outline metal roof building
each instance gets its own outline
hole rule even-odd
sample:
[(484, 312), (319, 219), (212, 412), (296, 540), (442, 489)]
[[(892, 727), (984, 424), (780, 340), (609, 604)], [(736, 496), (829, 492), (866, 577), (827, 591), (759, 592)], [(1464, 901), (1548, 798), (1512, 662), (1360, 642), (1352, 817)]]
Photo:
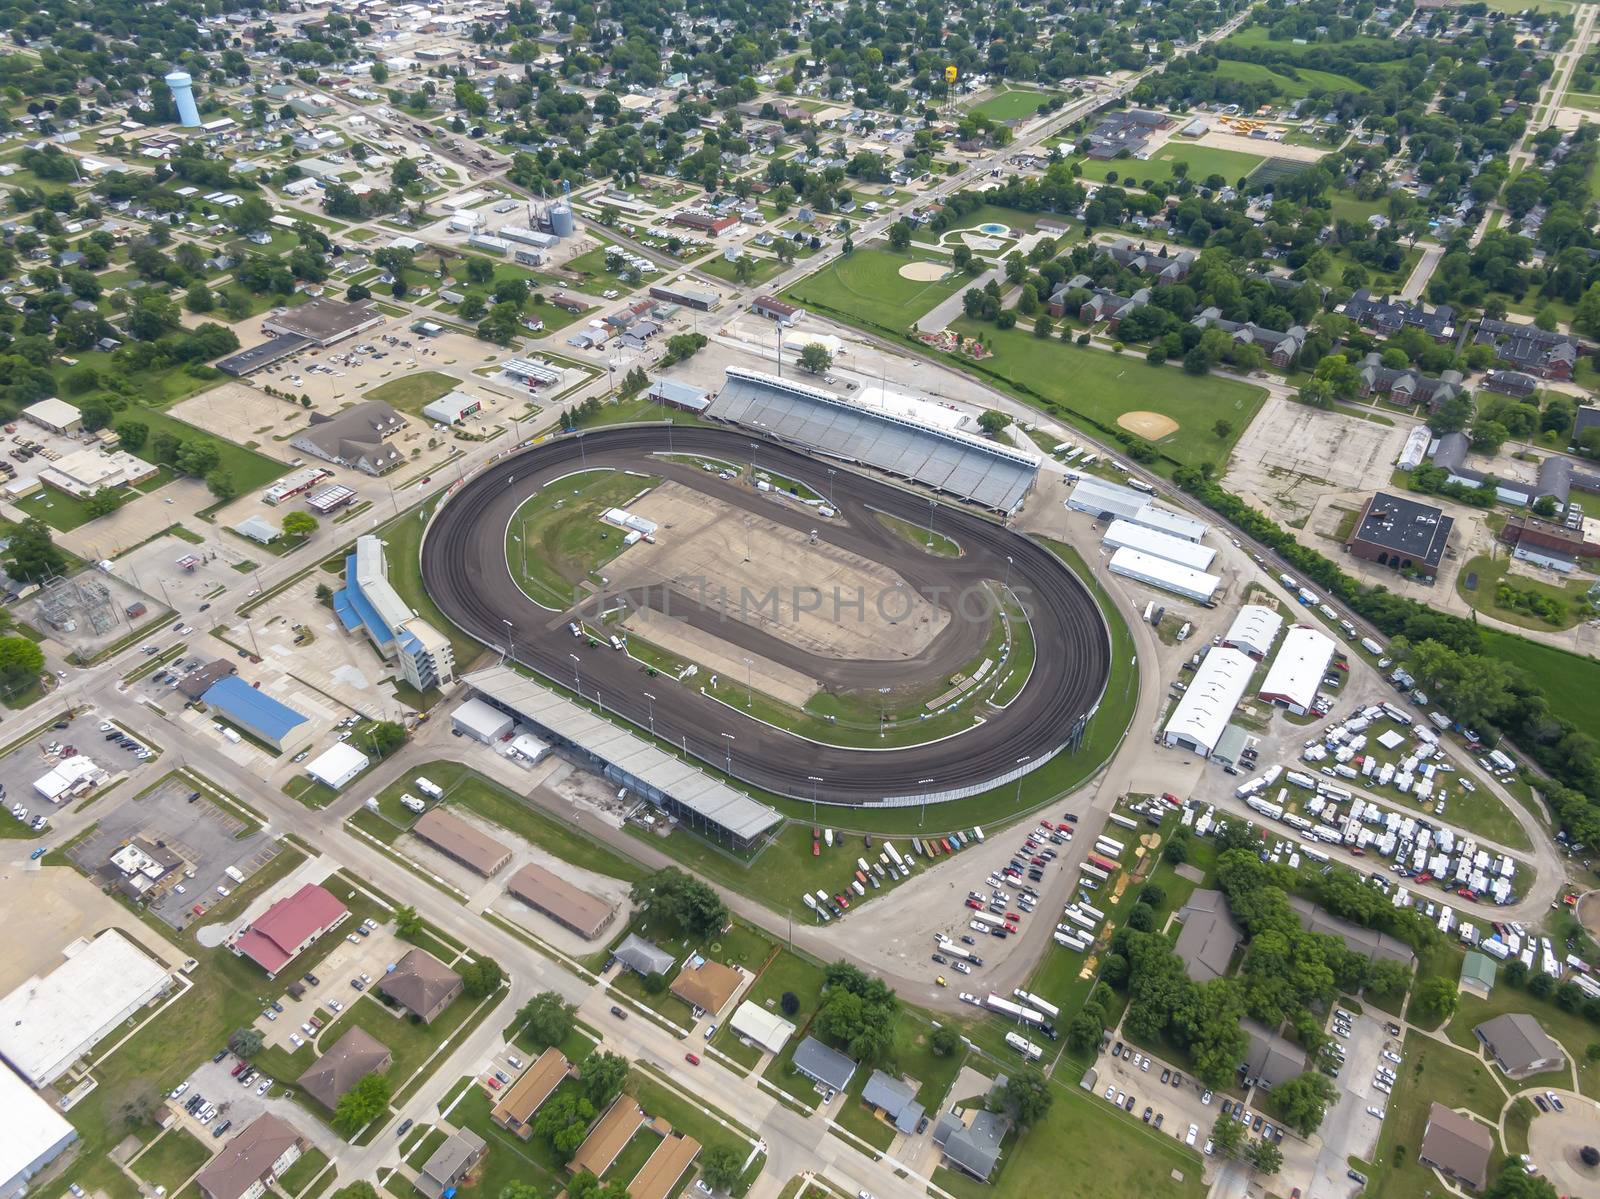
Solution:
[(483, 701), (534, 727), (541, 737), (579, 752), (601, 765), (606, 777), (634, 791), (692, 827), (728, 838), (737, 847), (747, 847), (782, 822), (777, 812), (615, 724), (558, 695), (507, 666), (493, 666), (462, 678)]
[(1264, 660), (1271, 650), (1284, 623), (1283, 617), (1273, 610), (1261, 605), (1244, 605), (1220, 642), (1222, 646), (1241, 650), (1258, 660)]
[(795, 1031), (795, 1025), (781, 1016), (768, 1010), (756, 1003), (746, 1000), (736, 1010), (732, 1019), (733, 1030), (752, 1043), (767, 1051), (775, 1054), (780, 1053)]
[(1110, 520), (1123, 519), (1189, 541), (1199, 541), (1210, 528), (1205, 522), (1161, 506), (1153, 501), (1146, 492), (1092, 476), (1084, 476), (1078, 480), (1066, 502), (1068, 508)]
[(1168, 721), (1163, 736), (1167, 745), (1186, 748), (1208, 757), (1221, 736), (1246, 689), (1256, 665), (1247, 654), (1235, 649), (1213, 648), (1195, 673), (1183, 698)]
[(1114, 549), (1129, 548), (1164, 559), (1196, 571), (1207, 571), (1216, 555), (1216, 551), (1206, 546), (1123, 519), (1112, 521), (1103, 538), (1103, 543)]
[(1336, 646), (1332, 639), (1315, 629), (1297, 625), (1288, 630), (1261, 687), (1260, 694), (1263, 699), (1284, 705), (1298, 713), (1309, 710), (1316, 696), (1318, 687), (1331, 662)]
[(305, 739), (311, 731), (308, 717), (280, 702), (234, 675), (215, 682), (201, 697), (204, 703), (216, 713), (252, 736), (281, 751)]
[(1126, 547), (1115, 550), (1107, 566), (1111, 572), (1173, 593), (1203, 603), (1210, 603), (1222, 581), (1218, 576), (1206, 573), (1136, 549)]
[(5, 1128), (5, 1136), (0, 1138), (0, 1199), (13, 1199), (26, 1193), (28, 1180), (47, 1168), (78, 1136), (76, 1130), (50, 1103), (30, 1089), (20, 1077), (10, 1070), (0, 1066), (0, 1127)]
[(777, 439), (903, 478), (1000, 512), (1013, 513), (1032, 488), (1038, 469), (1037, 459), (1021, 451), (955, 430), (943, 429), (880, 409), (871, 408), (813, 387), (742, 368), (729, 367), (723, 387), (706, 412), (711, 418), (759, 430)]

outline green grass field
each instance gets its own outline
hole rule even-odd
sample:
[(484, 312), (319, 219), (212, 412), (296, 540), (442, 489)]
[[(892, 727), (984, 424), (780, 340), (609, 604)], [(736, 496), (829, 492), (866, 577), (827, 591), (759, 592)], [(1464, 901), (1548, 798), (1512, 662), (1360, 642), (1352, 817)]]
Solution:
[(561, 611), (575, 602), (578, 585), (624, 549), (624, 531), (601, 522), (598, 516), (608, 508), (623, 506), (660, 482), (660, 478), (610, 470), (596, 470), (574, 474), (547, 488), (525, 502), (507, 525), (506, 553), (514, 579), (534, 602)]
[(1084, 178), (1107, 182), (1114, 174), (1117, 181), (1138, 187), (1143, 181), (1160, 182), (1173, 178), (1173, 164), (1180, 162), (1188, 163), (1188, 178), (1198, 183), (1217, 173), (1230, 185), (1248, 176), (1264, 161), (1266, 156), (1183, 143), (1174, 142), (1168, 144), (1146, 161), (1131, 158), (1103, 161), (1086, 158), (1074, 158)]
[(1310, 95), (1313, 91), (1334, 92), (1365, 92), (1370, 90), (1355, 80), (1339, 74), (1302, 67), (1294, 68), (1298, 78), (1294, 78), (1257, 63), (1225, 59), (1218, 62), (1216, 72), (1219, 78), (1248, 83), (1269, 82), (1278, 88), (1280, 94), (1287, 99), (1299, 99)]
[(169, 1130), (147, 1148), (133, 1164), (134, 1172), (151, 1185), (165, 1187), (169, 1194), (176, 1194), (178, 1188), (210, 1160), (211, 1152), (210, 1147), (182, 1128), (177, 1127)]
[(1039, 108), (1053, 97), (1054, 93), (1042, 92), (1026, 89), (1006, 88), (969, 109), (971, 114), (984, 116), (994, 121), (1004, 122), (1024, 119), (1033, 115)]
[[(785, 268), (785, 264), (775, 257), (752, 254), (747, 256), (755, 268), (748, 281), (749, 285), (764, 283), (782, 272)], [(744, 286), (739, 280), (735, 264), (720, 255), (717, 255), (708, 262), (697, 268), (702, 272), (732, 284)]]
[[(1106, 431), (1116, 428), (1118, 417), (1132, 411), (1150, 411), (1173, 419), (1180, 428), (1155, 443), (1162, 452), (1186, 466), (1212, 462), (1221, 473), (1231, 449), (1266, 399), (1264, 389), (1233, 380), (1184, 374), (1176, 365), (1152, 366), (1139, 354), (1121, 354), (1068, 344), (1056, 339), (1041, 339), (1019, 329), (1006, 330), (961, 318), (950, 327), (963, 334), (982, 337), (995, 354), (977, 365), (982, 371), (1012, 385), (1023, 398), (1051, 409), (1087, 418)], [(1219, 439), (1212, 428), (1220, 418), (1232, 422), (1229, 436)]]
[(1555, 714), (1570, 721), (1581, 731), (1593, 738), (1600, 739), (1600, 706), (1593, 704), (1593, 697), (1600, 693), (1600, 662), (1512, 634), (1479, 626), (1484, 653), (1525, 671), (1533, 677)]
[(411, 372), (369, 390), (365, 394), (365, 399), (382, 401), (399, 410), (415, 415), (426, 405), (461, 386), (461, 381), (439, 372), (431, 371)]
[(901, 334), (942, 301), (972, 281), (968, 277), (958, 276), (927, 282), (904, 278), (899, 272), (905, 265), (935, 260), (913, 254), (904, 254), (886, 249), (859, 249), (787, 290), (786, 297), (795, 302), (840, 313), (850, 319)]
[[(1569, 628), (1592, 615), (1585, 597), (1593, 580), (1586, 576), (1559, 586), (1520, 574), (1508, 576), (1510, 585), (1519, 590), (1531, 592), (1554, 601), (1561, 606), (1561, 618), (1553, 623), (1500, 603), (1497, 596), (1499, 582), (1507, 579), (1509, 559), (1479, 554), (1465, 564), (1457, 576), (1456, 588), (1459, 595), (1474, 609), (1523, 628), (1546, 630)], [(1466, 589), (1465, 580), (1469, 574), (1476, 576), (1473, 590)]]

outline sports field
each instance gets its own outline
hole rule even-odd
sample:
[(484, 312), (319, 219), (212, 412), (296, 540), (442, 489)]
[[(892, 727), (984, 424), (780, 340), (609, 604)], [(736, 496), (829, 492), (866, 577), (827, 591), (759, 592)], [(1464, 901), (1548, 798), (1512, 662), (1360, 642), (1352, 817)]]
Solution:
[(1115, 175), (1115, 180), (1138, 186), (1144, 181), (1161, 182), (1173, 177), (1173, 165), (1180, 161), (1188, 164), (1188, 178), (1198, 183), (1214, 174), (1221, 175), (1228, 184), (1235, 184), (1258, 168), (1264, 160), (1264, 156), (1191, 144), (1174, 142), (1165, 146), (1149, 159), (1116, 159), (1105, 161), (1082, 158), (1075, 159), (1084, 178), (1105, 182)]
[(932, 282), (906, 278), (900, 271), (906, 266), (938, 264), (937, 258), (876, 248), (857, 250), (787, 290), (785, 298), (802, 305), (829, 310), (850, 319), (901, 334), (943, 300), (972, 281), (968, 276), (954, 276)]
[[(1230, 450), (1259, 409), (1267, 393), (1261, 388), (1229, 379), (1185, 374), (1177, 365), (1152, 366), (1139, 354), (1123, 354), (1066, 344), (1057, 339), (1044, 340), (1018, 329), (1004, 331), (962, 318), (951, 324), (958, 333), (981, 337), (996, 353), (980, 367), (1066, 413), (1089, 418), (1105, 428), (1118, 427), (1118, 418), (1134, 412), (1151, 412), (1170, 419), (1178, 427), (1154, 443), (1178, 462), (1194, 466), (1209, 461), (1221, 469)], [(1232, 424), (1228, 437), (1219, 439), (1212, 428), (1220, 418)]]
[(1028, 89), (1006, 89), (973, 106), (969, 111), (974, 114), (980, 114), (994, 121), (1009, 121), (1023, 119), (1031, 116), (1047, 101), (1054, 98), (1052, 94)]

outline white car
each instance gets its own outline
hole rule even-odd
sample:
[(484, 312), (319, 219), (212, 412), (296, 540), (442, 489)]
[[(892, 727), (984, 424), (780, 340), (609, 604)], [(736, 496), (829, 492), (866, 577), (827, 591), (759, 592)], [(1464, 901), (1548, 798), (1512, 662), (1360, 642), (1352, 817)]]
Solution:
[(227, 897), (231, 894), (231, 890), (223, 884), (218, 884), (215, 889), (218, 894), (223, 897)]
[(358, 935), (351, 933), (347, 935), (347, 941), (353, 944), (359, 944), (361, 939)]
[(272, 1085), (273, 1079), (264, 1077), (256, 1087), (256, 1094), (259, 1096), (265, 1095)]
[(1384, 1119), (1386, 1109), (1374, 1106), (1370, 1106), (1366, 1108), (1366, 1113), (1380, 1120)]
[(186, 889), (183, 884), (175, 884), (173, 888), (174, 893), (181, 895), (186, 894)]
[(1187, 1133), (1185, 1139), (1185, 1144), (1192, 1147), (1196, 1143), (1198, 1131), (1198, 1125), (1191, 1123), (1188, 1127)]
[(335, 1013), (341, 1012), (344, 1006), (342, 1002), (336, 999), (331, 999), (326, 1002), (329, 1009)]
[(169, 1092), (169, 1098), (176, 1098), (180, 1096), (187, 1090), (189, 1085), (187, 1081), (182, 1081), (174, 1089)]
[(289, 1038), (292, 1045), (297, 1049), (304, 1045), (304, 1040), (296, 1033), (290, 1033)]

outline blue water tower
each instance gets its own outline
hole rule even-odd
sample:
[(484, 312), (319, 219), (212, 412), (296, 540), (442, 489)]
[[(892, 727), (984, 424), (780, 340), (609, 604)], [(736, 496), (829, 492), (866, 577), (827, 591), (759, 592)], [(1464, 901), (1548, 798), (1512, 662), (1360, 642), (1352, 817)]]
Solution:
[(172, 93), (181, 124), (188, 128), (198, 128), (201, 124), (200, 116), (193, 96), (191, 75), (181, 70), (174, 70), (164, 78)]

